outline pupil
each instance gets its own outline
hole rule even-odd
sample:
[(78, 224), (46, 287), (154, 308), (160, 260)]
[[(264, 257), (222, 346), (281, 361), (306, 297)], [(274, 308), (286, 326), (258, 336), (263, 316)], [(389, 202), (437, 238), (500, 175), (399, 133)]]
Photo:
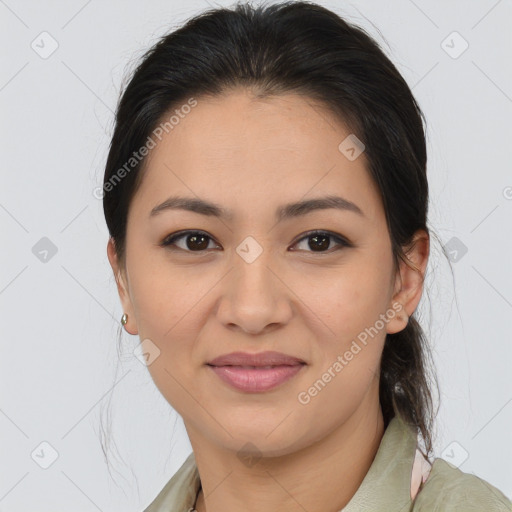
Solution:
[[(315, 235), (310, 237), (309, 247), (313, 250), (318, 249), (327, 249), (329, 246), (329, 237), (325, 235)], [(322, 242), (318, 243), (319, 238), (321, 241), (323, 238), (323, 244)], [(312, 245), (311, 240), (315, 240), (314, 241)], [(313, 245), (316, 243), (318, 245)]]
[[(199, 234), (201, 235), (189, 235), (187, 238), (187, 245), (188, 249), (194, 250), (195, 249), (199, 250), (206, 249), (208, 245), (207, 237), (204, 235)], [(197, 240), (199, 240), (202, 239), (202, 244), (201, 242), (197, 242)], [(193, 245), (196, 244), (195, 246)]]

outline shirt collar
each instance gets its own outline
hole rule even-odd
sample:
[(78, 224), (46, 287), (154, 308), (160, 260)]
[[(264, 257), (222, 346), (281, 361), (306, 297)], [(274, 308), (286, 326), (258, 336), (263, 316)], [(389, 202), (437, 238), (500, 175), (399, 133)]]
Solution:
[(347, 505), (339, 512), (357, 512), (361, 510), (391, 510), (404, 511), (409, 510), (412, 504), (410, 492), (411, 473), (417, 446), (417, 438), (412, 429), (399, 416), (395, 416), (390, 421), (385, 431), (374, 459), (365, 477), (354, 495)]

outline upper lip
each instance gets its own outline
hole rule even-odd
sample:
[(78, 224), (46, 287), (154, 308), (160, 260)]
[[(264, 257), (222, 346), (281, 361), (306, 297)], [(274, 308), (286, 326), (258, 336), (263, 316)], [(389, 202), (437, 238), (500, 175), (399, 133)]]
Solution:
[(306, 364), (302, 359), (285, 354), (273, 351), (268, 351), (257, 353), (235, 352), (222, 355), (206, 363), (211, 366), (270, 366)]

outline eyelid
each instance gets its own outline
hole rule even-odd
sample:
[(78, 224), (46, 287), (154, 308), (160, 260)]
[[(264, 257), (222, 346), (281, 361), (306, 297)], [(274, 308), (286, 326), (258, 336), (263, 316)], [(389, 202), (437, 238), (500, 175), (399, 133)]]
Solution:
[[(292, 246), (296, 245), (303, 240), (315, 235), (322, 235), (330, 238), (337, 243), (340, 247), (352, 247), (352, 245), (347, 239), (340, 235), (331, 231), (319, 229), (314, 229), (301, 234), (292, 245)], [(330, 254), (334, 252), (331, 248), (327, 251), (317, 251), (319, 252), (311, 251), (305, 251), (314, 254)]]
[(173, 247), (173, 244), (178, 240), (188, 235), (195, 234), (201, 235), (206, 237), (213, 241), (218, 245), (214, 238), (206, 232), (198, 229), (190, 229), (186, 230), (183, 230), (172, 233), (166, 236), (159, 245), (165, 248), (172, 250), (180, 250), (183, 252), (194, 253), (201, 254), (206, 252), (206, 250), (198, 251), (188, 251), (177, 247)]
[[(218, 245), (219, 245), (213, 237), (206, 232), (198, 229), (189, 229), (187, 230), (178, 231), (166, 236), (159, 245), (170, 250), (176, 250), (188, 253), (203, 254), (210, 250), (206, 249), (199, 251), (194, 251), (186, 250), (172, 246), (179, 239), (191, 234), (197, 234), (205, 236)], [(292, 244), (292, 247), (296, 245), (303, 240), (315, 235), (321, 235), (329, 237), (341, 247), (352, 247), (352, 243), (342, 236), (336, 233), (326, 230), (318, 229), (314, 229), (301, 234)], [(329, 250), (325, 251), (305, 251), (314, 254), (330, 254), (335, 251)]]

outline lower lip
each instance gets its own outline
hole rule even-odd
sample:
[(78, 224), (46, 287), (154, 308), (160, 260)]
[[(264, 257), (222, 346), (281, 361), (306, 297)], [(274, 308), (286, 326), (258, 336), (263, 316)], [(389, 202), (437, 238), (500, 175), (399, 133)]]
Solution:
[(246, 368), (238, 366), (209, 366), (222, 380), (238, 390), (248, 392), (261, 392), (269, 390), (276, 387), (296, 375), (302, 368), (305, 364), (297, 365), (282, 365), (267, 369), (261, 368)]

